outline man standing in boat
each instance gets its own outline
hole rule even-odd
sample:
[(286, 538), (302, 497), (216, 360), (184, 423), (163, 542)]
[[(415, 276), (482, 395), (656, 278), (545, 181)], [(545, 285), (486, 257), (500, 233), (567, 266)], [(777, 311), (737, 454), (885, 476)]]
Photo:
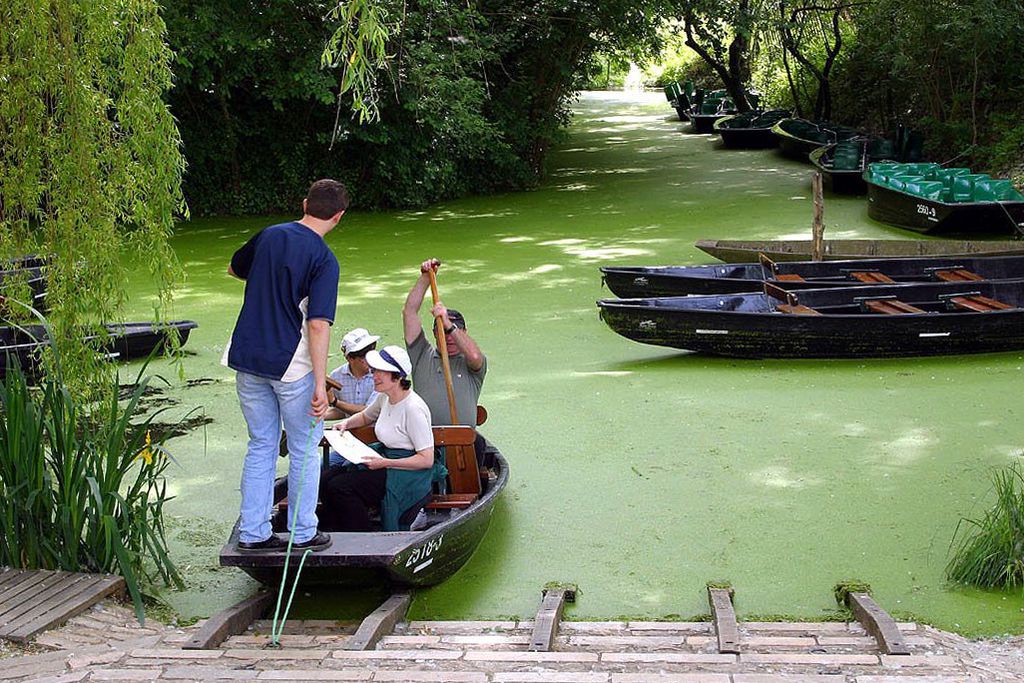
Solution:
[(227, 365), (236, 371), (236, 388), (249, 436), (241, 483), (241, 509), (238, 546), (241, 551), (282, 550), (288, 543), (272, 532), (270, 521), (273, 498), (273, 483), (282, 423), (287, 435), (289, 459), (288, 497), (295, 508), (293, 548), (320, 550), (330, 545), (330, 537), (317, 529), (316, 507), (320, 469), (317, 446), (322, 436), (324, 416), (329, 408), (325, 384), (327, 358), (336, 305), (339, 271), (337, 260), (323, 239), (336, 226), (350, 203), (344, 184), (327, 179), (314, 182), (303, 202), (304, 216), (297, 221), (274, 225), (259, 232), (234, 254), (227, 272), (246, 282), (243, 304), (225, 355)]
[[(430, 283), (430, 271), (436, 272), (442, 263), (434, 258), (423, 262), (420, 267), (420, 276), (410, 291), (403, 308), (403, 322), (406, 344), (412, 363), (413, 390), (427, 403), (430, 410), (432, 423), (436, 425), (452, 424), (442, 363), (438, 350), (427, 342), (419, 313)], [(461, 313), (437, 301), (432, 310), (432, 318), (440, 317), (443, 325), (450, 366), (457, 413), (456, 423), (476, 427), (477, 407), (487, 369), (487, 359), (467, 330), (465, 320)], [(483, 450), (482, 437), (478, 437), (476, 448), (478, 461), (482, 458)]]

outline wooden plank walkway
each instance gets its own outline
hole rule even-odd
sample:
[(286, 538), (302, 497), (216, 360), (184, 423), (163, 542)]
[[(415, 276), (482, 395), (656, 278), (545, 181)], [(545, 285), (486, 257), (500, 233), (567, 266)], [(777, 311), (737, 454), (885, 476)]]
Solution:
[(17, 642), (26, 642), (41, 632), (63, 623), (109, 596), (125, 594), (125, 582), (121, 576), (76, 573), (42, 570), (17, 570), (5, 568), (0, 571), (0, 637)]
[(1005, 643), (1005, 651), (979, 659), (978, 645), (959, 636), (909, 622), (896, 625), (911, 652), (903, 657), (884, 654), (871, 634), (856, 622), (795, 623), (737, 622), (743, 651), (739, 654), (719, 654), (714, 625), (709, 622), (561, 621), (550, 652), (528, 652), (535, 624), (532, 620), (457, 622), (403, 621), (373, 649), (353, 651), (346, 647), (356, 628), (333, 621), (287, 622), (279, 649), (268, 648), (270, 622), (257, 620), (245, 634), (230, 637), (215, 650), (181, 650), (203, 625), (179, 629), (154, 624), (141, 628), (128, 608), (103, 602), (59, 628), (38, 636), (36, 644), (60, 649), (0, 660), (0, 682), (64, 683), (102, 681), (325, 681), (472, 683), (1018, 683), (1024, 679), (1024, 663), (1019, 655), (1020, 641)]

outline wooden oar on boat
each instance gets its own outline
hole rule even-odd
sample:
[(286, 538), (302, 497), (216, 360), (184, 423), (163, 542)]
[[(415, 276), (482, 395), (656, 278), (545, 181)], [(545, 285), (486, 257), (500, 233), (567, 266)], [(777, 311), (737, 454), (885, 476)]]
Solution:
[[(451, 420), (452, 424), (459, 424), (455, 400), (449, 359), (446, 342), (446, 336), (441, 316), (435, 316), (435, 328), (438, 341), (438, 349), (441, 356)], [(433, 302), (435, 307), (440, 300), (437, 284), (435, 268), (431, 268), (428, 272)]]

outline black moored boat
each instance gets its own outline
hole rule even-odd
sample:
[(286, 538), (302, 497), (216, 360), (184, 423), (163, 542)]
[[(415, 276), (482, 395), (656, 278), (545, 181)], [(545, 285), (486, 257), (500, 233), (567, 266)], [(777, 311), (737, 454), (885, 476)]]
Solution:
[[(106, 332), (101, 348), (108, 358), (120, 360), (132, 360), (146, 358), (155, 350), (161, 352), (167, 349), (170, 342), (170, 335), (177, 334), (180, 347), (187, 342), (191, 330), (197, 327), (197, 322), (187, 321), (169, 321), (162, 324), (151, 322), (110, 323), (104, 325)], [(10, 356), (17, 361), (30, 379), (37, 379), (39, 371), (39, 354), (50, 342), (44, 325), (25, 325), (17, 327), (0, 327), (0, 378), (6, 374), (5, 356)]]
[[(509, 465), (499, 451), (488, 443), (488, 459), (492, 460), (495, 474), (482, 494), (466, 507), (432, 514), (433, 525), (418, 531), (354, 533), (320, 529), (332, 537), (331, 547), (307, 555), (300, 579), (303, 585), (363, 586), (381, 580), (407, 586), (429, 586), (445, 581), (468, 561), (487, 531), (496, 500), (509, 480)], [(238, 567), (260, 582), (274, 584), (280, 582), (286, 557), (284, 551), (242, 552), (237, 550), (238, 524), (220, 554), (220, 565)], [(287, 533), (286, 516), (278, 509), (273, 521), (275, 533)], [(286, 484), (279, 484), (275, 489), (275, 505), (286, 495)], [(299, 561), (296, 557), (291, 560), (291, 572)], [(449, 472), (454, 467), (449, 455)]]
[(786, 118), (775, 124), (771, 130), (778, 140), (779, 149), (784, 155), (799, 161), (808, 162), (810, 153), (819, 147), (847, 140), (862, 135), (858, 130), (823, 121), (816, 122), (797, 118)]
[(1024, 280), (1006, 280), (956, 283), (916, 284), (786, 291), (767, 285), (764, 293), (633, 299), (599, 300), (600, 316), (614, 331), (634, 341), (724, 356), (754, 358), (843, 358), (923, 356), (1007, 351), (1024, 349)]
[(1002, 256), (998, 257), (955, 257), (874, 259), (842, 261), (826, 261), (774, 262), (764, 257), (760, 263), (648, 267), (601, 267), (602, 280), (617, 297), (636, 298), (758, 291), (765, 282), (787, 289), (810, 289), (828, 287), (852, 287), (877, 284), (1005, 279), (1024, 279), (1024, 256)]
[(1024, 235), (1024, 197), (1016, 191), (1009, 180), (993, 179), (984, 174), (972, 174), (968, 168), (944, 168), (934, 163), (872, 163), (862, 175), (868, 186), (868, 214), (873, 220), (924, 233), (939, 234), (1003, 234)]
[[(855, 239), (851, 240), (824, 240), (824, 260), (842, 260), (896, 257), (983, 256), (1014, 255), (1024, 254), (1024, 240), (984, 241), (920, 240), (884, 240)], [(743, 263), (756, 261), (762, 253), (773, 261), (804, 261), (812, 258), (812, 240), (699, 240), (694, 244), (697, 248), (722, 261), (730, 263)]]
[(765, 149), (777, 146), (779, 138), (771, 131), (772, 127), (782, 119), (790, 117), (792, 113), (787, 110), (769, 110), (767, 111), (753, 111), (721, 118), (714, 123), (713, 130), (720, 135), (724, 146), (733, 149)]

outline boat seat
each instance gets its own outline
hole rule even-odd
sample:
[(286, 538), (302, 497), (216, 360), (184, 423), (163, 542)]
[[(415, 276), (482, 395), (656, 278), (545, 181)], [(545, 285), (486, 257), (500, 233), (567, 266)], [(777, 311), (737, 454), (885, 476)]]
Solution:
[(965, 269), (946, 269), (944, 270), (937, 270), (933, 271), (936, 278), (943, 281), (953, 282), (960, 281), (976, 281), (983, 280), (983, 277)]
[(441, 510), (464, 509), (470, 506), (477, 500), (478, 496), (473, 494), (434, 494), (429, 502), (425, 505), (425, 509), (436, 510)]
[(1000, 301), (980, 295), (965, 295), (948, 298), (949, 303), (953, 307), (976, 312), (983, 312), (1012, 309), (1016, 307)]
[(894, 283), (894, 280), (882, 273), (877, 271), (852, 271), (848, 273), (850, 277), (859, 281), (867, 283)]
[(925, 313), (925, 311), (909, 304), (892, 298), (885, 298), (883, 299), (869, 299), (861, 302), (863, 307), (869, 312), (884, 314), (908, 314)]
[(778, 311), (786, 314), (801, 315), (821, 315), (821, 313), (812, 308), (804, 305), (794, 304), (779, 304), (775, 307)]
[(797, 274), (775, 274), (773, 278), (780, 281), (801, 282), (805, 281), (803, 277)]

